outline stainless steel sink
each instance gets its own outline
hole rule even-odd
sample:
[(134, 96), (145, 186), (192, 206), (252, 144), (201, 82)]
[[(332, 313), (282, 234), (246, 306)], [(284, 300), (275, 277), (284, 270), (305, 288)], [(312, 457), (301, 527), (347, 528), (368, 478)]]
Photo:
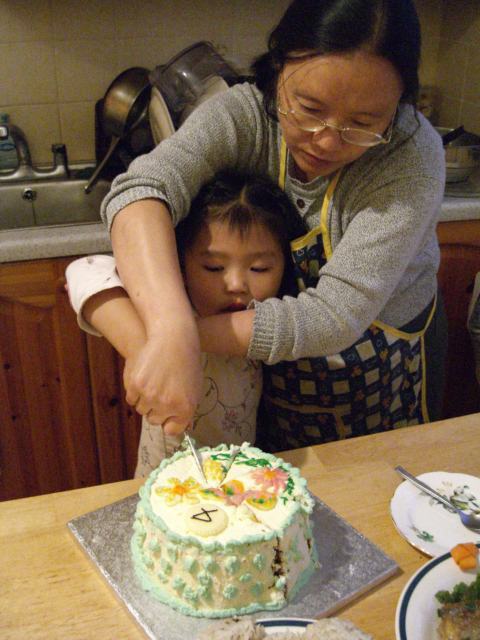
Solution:
[(90, 193), (86, 194), (84, 190), (89, 178), (80, 177), (86, 172), (72, 172), (72, 178), (66, 179), (10, 183), (0, 183), (0, 229), (9, 229), (44, 226), (71, 224), (100, 221), (100, 204), (110, 187), (110, 182), (100, 179)]

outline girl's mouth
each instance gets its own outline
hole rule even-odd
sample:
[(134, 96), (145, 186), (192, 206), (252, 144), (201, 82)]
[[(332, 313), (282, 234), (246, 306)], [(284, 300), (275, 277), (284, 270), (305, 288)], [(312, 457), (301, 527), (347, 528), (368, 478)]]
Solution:
[(242, 311), (246, 309), (246, 305), (242, 303), (232, 303), (226, 307), (222, 309), (222, 313), (230, 313), (240, 311)]

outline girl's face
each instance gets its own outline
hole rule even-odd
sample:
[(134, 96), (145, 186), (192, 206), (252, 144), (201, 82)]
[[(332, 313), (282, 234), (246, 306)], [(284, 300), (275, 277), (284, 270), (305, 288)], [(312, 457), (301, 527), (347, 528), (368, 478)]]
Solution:
[[(383, 58), (364, 51), (358, 51), (348, 54), (329, 54), (287, 63), (279, 76), (278, 89), (278, 104), (282, 111), (293, 109), (312, 114), (332, 125), (359, 128), (382, 134), (388, 129), (403, 91), (402, 80), (393, 65)], [(284, 115), (279, 114), (279, 120), (286, 144), (295, 162), (298, 178), (304, 181), (310, 181), (320, 176), (327, 176), (360, 157), (369, 149), (343, 141), (338, 130), (330, 128), (314, 133), (301, 130)]]
[(194, 243), (184, 254), (184, 274), (187, 290), (191, 301), (198, 314), (203, 317), (215, 314), (244, 310), (252, 299), (260, 301), (276, 295), (281, 284), (284, 268), (284, 256), (280, 243), (264, 225), (254, 224), (242, 237), (239, 232), (231, 230), (226, 222), (210, 222), (203, 227)]

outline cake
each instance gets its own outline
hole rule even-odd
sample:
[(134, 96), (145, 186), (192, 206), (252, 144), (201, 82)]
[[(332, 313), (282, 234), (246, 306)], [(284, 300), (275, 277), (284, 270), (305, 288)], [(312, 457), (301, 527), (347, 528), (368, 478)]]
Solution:
[(310, 517), (314, 502), (298, 469), (279, 458), (244, 443), (241, 447), (221, 445), (200, 450), (201, 462), (207, 481), (206, 486), (189, 450), (179, 451), (153, 471), (141, 489), (136, 511), (131, 545), (134, 566), (144, 588), (160, 601), (187, 615), (216, 618), (247, 614), (262, 610), (277, 610), (283, 607), (309, 579), (316, 567), (316, 554)]

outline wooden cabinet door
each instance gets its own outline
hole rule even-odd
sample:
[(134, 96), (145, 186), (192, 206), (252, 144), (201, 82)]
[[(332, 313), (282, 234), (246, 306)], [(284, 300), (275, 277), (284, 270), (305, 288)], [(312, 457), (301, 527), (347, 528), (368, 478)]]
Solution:
[(123, 384), (123, 375), (124, 361), (104, 338), (88, 335), (87, 339), (92, 399), (94, 414), (101, 482), (112, 482), (132, 478), (136, 467), (138, 443), (141, 429), (141, 416), (125, 402), (125, 390)]
[(64, 270), (70, 259), (50, 259), (0, 265), (0, 499), (10, 499), (97, 484), (100, 480), (90, 387), (85, 336), (78, 328), (64, 288)]
[(446, 386), (444, 398), (444, 419), (480, 411), (480, 389), (476, 381), (472, 349), (467, 327), (468, 306), (471, 298), (475, 275), (480, 271), (480, 221), (474, 221), (460, 221), (440, 223), (437, 228), (441, 252), (441, 263), (439, 273), (439, 282), (445, 301), (449, 333), (446, 372)]

